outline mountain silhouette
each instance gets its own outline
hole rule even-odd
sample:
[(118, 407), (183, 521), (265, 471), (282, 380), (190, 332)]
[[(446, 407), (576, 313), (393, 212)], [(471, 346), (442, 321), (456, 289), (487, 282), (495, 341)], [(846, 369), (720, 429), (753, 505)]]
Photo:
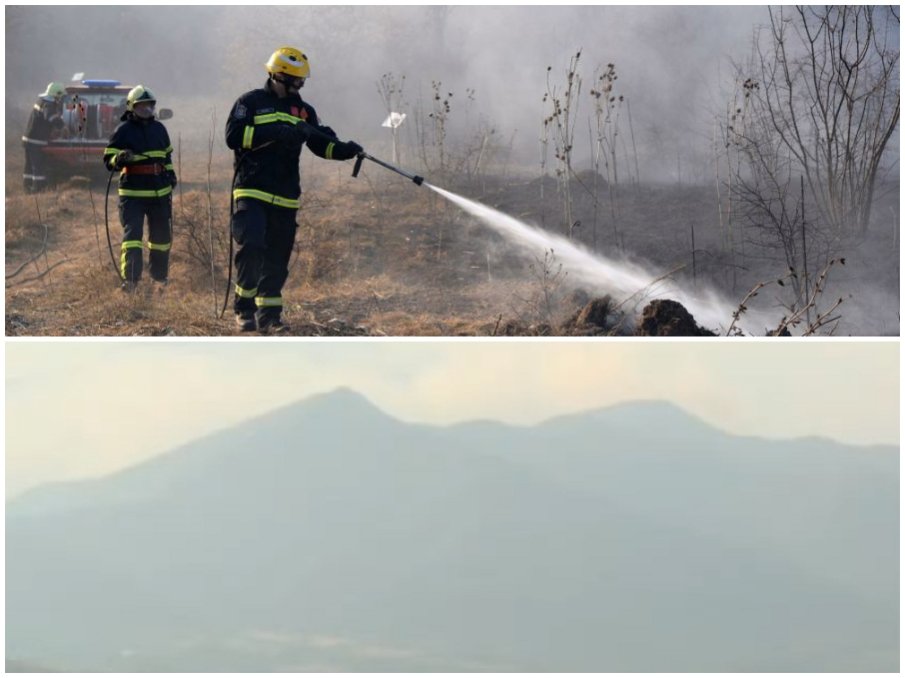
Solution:
[(89, 671), (280, 671), (329, 670), (416, 671), (896, 671), (898, 666), (898, 450), (889, 447), (855, 448), (818, 440), (778, 442), (728, 436), (668, 403), (637, 403), (561, 417), (528, 428), (479, 421), (440, 428), (399, 422), (347, 388), (280, 408), (104, 478), (40, 488), (7, 505), (7, 656), (31, 664)]

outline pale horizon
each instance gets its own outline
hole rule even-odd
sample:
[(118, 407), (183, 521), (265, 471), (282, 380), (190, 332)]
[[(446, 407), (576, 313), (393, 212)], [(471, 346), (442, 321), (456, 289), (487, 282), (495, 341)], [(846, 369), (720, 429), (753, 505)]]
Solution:
[[(358, 392), (383, 412), (402, 421), (442, 426), (478, 420), (530, 426), (554, 417), (645, 400), (667, 401), (714, 427), (734, 435), (779, 439), (818, 437), (852, 445), (899, 445), (899, 360), (897, 343), (730, 343), (684, 342), (664, 344), (592, 343), (515, 343), (353, 342), (206, 344), (190, 342), (29, 344), (7, 343), (6, 402), (6, 499), (45, 483), (103, 476), (283, 406), (343, 387)], [(47, 411), (64, 414), (47, 427)]]

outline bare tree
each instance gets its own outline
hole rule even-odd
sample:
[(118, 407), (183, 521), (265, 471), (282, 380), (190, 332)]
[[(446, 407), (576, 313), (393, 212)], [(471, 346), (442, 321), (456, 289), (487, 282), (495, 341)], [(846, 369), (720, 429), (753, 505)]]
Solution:
[(868, 227), (875, 184), (883, 154), (900, 118), (898, 29), (899, 17), (894, 8), (875, 6), (801, 6), (793, 8), (770, 8), (770, 25), (755, 36), (753, 54), (745, 81), (746, 121), (734, 130), (735, 142), (741, 145), (745, 157), (762, 166), (755, 172), (767, 173), (775, 183), (780, 175), (803, 174), (821, 220), (838, 235), (863, 234)]
[(731, 261), (735, 259), (735, 244), (750, 245), (748, 256), (758, 256), (775, 263), (783, 263), (788, 270), (805, 272), (803, 279), (796, 275), (790, 278), (788, 288), (795, 298), (801, 297), (808, 285), (807, 270), (822, 267), (839, 252), (842, 234), (818, 216), (816, 197), (807, 198), (804, 188), (804, 173), (794, 156), (783, 144), (768, 119), (749, 114), (752, 101), (760, 90), (760, 83), (748, 78), (741, 86), (744, 96), (732, 103), (725, 127), (727, 174), (727, 224), (731, 225), (737, 214), (745, 235), (736, 243), (734, 229), (730, 231)]

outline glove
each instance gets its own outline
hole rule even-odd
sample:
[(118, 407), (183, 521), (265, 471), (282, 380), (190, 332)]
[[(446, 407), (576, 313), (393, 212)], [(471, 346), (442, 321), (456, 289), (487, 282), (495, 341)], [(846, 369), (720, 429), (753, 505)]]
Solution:
[(170, 172), (169, 175), (170, 182), (173, 189), (174, 189), (178, 186), (178, 181), (176, 176), (174, 172)]
[(347, 142), (335, 142), (335, 144), (332, 155), (333, 159), (340, 160), (347, 160), (355, 157), (364, 150), (360, 145), (353, 141), (349, 141)]
[(114, 159), (114, 167), (118, 169), (122, 167), (132, 161), (134, 157), (134, 153), (128, 149), (124, 149), (117, 153)]

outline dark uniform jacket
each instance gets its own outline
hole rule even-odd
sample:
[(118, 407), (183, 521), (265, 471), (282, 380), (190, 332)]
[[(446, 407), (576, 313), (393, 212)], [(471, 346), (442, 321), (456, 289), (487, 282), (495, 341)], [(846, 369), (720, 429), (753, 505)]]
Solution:
[(61, 117), (57, 115), (52, 115), (49, 109), (49, 104), (40, 99), (34, 106), (27, 123), (25, 134), (22, 138), (23, 142), (41, 146), (46, 145), (51, 136), (52, 130), (63, 127), (63, 122)]
[[(314, 126), (331, 138), (335, 135), (329, 128), (320, 126), (315, 109), (296, 94), (281, 99), (272, 90), (269, 80), (262, 89), (253, 90), (242, 95), (234, 104), (226, 124), (226, 142), (228, 147), (235, 151), (235, 165), (238, 169), (234, 193), (236, 199), (253, 198), (279, 206), (298, 209), (301, 192), (299, 166), (301, 146), (280, 141), (281, 127), (295, 125), (302, 121)], [(332, 159), (333, 142), (321, 136), (309, 138), (306, 144), (313, 153), (321, 158)]]
[[(104, 162), (108, 170), (123, 169), (120, 176), (118, 194), (123, 197), (144, 198), (159, 198), (170, 194), (176, 182), (176, 178), (171, 156), (173, 149), (165, 126), (155, 119), (144, 121), (126, 113), (126, 120), (117, 127), (104, 151)], [(130, 150), (135, 154), (135, 158), (123, 168), (114, 166), (115, 156), (122, 150)]]

